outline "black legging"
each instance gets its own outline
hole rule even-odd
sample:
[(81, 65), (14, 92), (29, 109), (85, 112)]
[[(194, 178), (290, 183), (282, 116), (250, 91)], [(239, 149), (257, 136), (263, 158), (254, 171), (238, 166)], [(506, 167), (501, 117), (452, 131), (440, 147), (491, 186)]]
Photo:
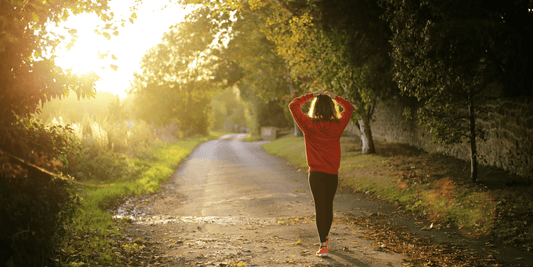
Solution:
[(338, 175), (314, 171), (309, 171), (309, 183), (315, 205), (316, 219), (316, 223), (321, 243), (326, 242), (333, 220), (333, 201), (338, 185)]

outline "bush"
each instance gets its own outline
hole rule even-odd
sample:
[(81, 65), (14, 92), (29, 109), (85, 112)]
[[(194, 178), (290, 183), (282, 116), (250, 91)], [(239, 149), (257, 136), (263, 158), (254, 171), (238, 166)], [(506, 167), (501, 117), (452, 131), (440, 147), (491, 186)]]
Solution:
[(18, 118), (19, 122), (8, 128), (4, 128), (0, 133), (0, 229), (0, 265), (23, 266), (37, 266), (50, 265), (49, 259), (57, 248), (64, 231), (64, 223), (71, 219), (76, 202), (77, 196), (71, 193), (70, 181), (53, 173), (54, 168), (62, 165), (58, 159), (64, 160), (62, 157), (68, 149), (70, 130), (62, 126), (47, 127), (39, 123), (26, 118)]
[[(145, 123), (132, 121), (120, 122), (112, 120), (105, 116), (93, 117), (86, 115), (82, 120), (72, 125), (73, 129), (72, 144), (75, 148), (72, 152), (68, 154), (66, 168), (62, 171), (74, 177), (77, 180), (99, 182), (110, 180), (121, 181), (125, 181), (133, 179), (138, 175), (140, 170), (137, 170), (130, 162), (129, 158), (143, 158), (151, 156), (151, 151), (155, 136), (150, 126)], [(56, 120), (52, 120), (52, 123), (61, 123)]]
[(135, 175), (133, 171), (133, 166), (129, 163), (125, 154), (108, 149), (97, 142), (89, 139), (80, 140), (81, 144), (76, 153), (72, 153), (68, 158), (69, 162), (69, 166), (62, 171), (81, 181), (93, 181), (120, 180), (128, 180)]
[(14, 266), (44, 266), (58, 246), (64, 232), (63, 222), (69, 220), (75, 203), (75, 198), (70, 192), (69, 182), (52, 176), (32, 167), (27, 168), (23, 166), (7, 162), (4, 157), (3, 164), (8, 164), (15, 167), (11, 170), (2, 169), (0, 176), (0, 226), (2, 230), (0, 234), (0, 262), (12, 261)]

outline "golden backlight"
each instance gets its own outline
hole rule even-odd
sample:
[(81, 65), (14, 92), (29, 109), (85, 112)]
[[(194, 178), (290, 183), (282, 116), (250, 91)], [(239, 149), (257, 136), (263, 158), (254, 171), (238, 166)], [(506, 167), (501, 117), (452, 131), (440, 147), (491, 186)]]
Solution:
[[(96, 85), (97, 91), (107, 91), (125, 98), (129, 84), (129, 80), (133, 78), (133, 73), (139, 70), (139, 64), (146, 51), (159, 43), (165, 31), (172, 25), (180, 22), (188, 11), (180, 6), (172, 6), (164, 8), (166, 1), (145, 1), (135, 13), (137, 18), (133, 24), (129, 21), (131, 15), (130, 6), (133, 1), (114, 0), (110, 3), (118, 28), (118, 36), (111, 35), (110, 40), (94, 32), (97, 26), (103, 24), (95, 14), (81, 14), (70, 18), (56, 30), (62, 32), (63, 26), (77, 30), (77, 40), (70, 50), (66, 49), (67, 40), (56, 53), (56, 64), (63, 68), (70, 69), (79, 74), (94, 72), (102, 78)], [(120, 22), (123, 18), (126, 22), (123, 28)], [(108, 55), (102, 58), (103, 54)]]

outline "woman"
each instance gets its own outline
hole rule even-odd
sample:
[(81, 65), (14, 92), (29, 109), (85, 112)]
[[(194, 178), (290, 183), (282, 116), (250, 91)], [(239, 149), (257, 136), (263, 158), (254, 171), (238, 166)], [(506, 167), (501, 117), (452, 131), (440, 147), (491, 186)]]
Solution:
[[(306, 156), (309, 169), (309, 183), (315, 205), (316, 221), (317, 228), (320, 240), (320, 248), (315, 254), (320, 257), (328, 257), (328, 245), (329, 241), (328, 236), (333, 220), (333, 201), (336, 191), (338, 183), (338, 172), (341, 154), (340, 139), (342, 133), (349, 122), (354, 109), (353, 105), (349, 102), (331, 92), (316, 91), (316, 92), (301, 96), (295, 99), (289, 104), (289, 108), (294, 119), (304, 134), (305, 140)], [(301, 111), (301, 106), (311, 99), (313, 100), (308, 116)], [(338, 102), (344, 109), (340, 115), (332, 99)]]

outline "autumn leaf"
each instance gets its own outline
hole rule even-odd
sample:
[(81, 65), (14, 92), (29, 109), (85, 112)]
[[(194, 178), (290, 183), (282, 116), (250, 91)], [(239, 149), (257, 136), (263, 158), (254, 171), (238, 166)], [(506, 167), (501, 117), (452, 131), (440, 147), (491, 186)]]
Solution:
[(299, 240), (291, 244), (292, 245), (301, 245), (302, 243), (300, 239)]

